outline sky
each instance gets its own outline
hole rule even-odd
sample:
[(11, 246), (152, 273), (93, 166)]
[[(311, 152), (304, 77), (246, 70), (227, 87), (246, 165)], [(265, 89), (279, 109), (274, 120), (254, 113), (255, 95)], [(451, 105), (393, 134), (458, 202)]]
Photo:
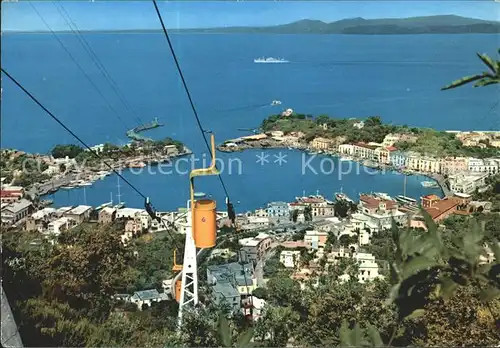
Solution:
[[(399, 1), (395, 0), (381, 1), (374, 0), (366, 1), (267, 1), (158, 1), (159, 6), (167, 28), (202, 28), (232, 26), (268, 26), (288, 23), (302, 19), (313, 19), (330, 22), (345, 18), (362, 17), (367, 19), (376, 18), (397, 18), (419, 16), (451, 14), (489, 20), (500, 20), (500, 3), (493, 0), (448, 0), (434, 1), (430, 0), (416, 1), (411, 0)], [(48, 31), (47, 27), (40, 17), (41, 15), (53, 31), (70, 29), (62, 14), (68, 13), (70, 18), (80, 30), (155, 29), (161, 29), (152, 2), (147, 0), (135, 1), (122, 0), (108, 1), (95, 0), (65, 1), (30, 1), (7, 2), (2, 4), (2, 31)]]

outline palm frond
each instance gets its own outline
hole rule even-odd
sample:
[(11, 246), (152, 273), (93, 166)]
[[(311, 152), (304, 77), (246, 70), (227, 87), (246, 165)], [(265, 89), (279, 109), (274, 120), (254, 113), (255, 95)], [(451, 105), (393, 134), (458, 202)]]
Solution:
[(500, 79), (482, 79), (473, 85), (473, 87), (482, 87), (493, 84), (496, 84), (500, 83)]
[(494, 60), (489, 57), (488, 55), (484, 54), (476, 53), (477, 55), (486, 66), (491, 70), (494, 75), (498, 75), (498, 69), (497, 65)]
[(452, 83), (448, 85), (441, 88), (441, 90), (446, 90), (456, 88), (469, 83), (489, 77), (494, 77), (486, 73), (482, 73), (484, 74), (471, 76), (464, 77), (458, 80), (453, 81)]

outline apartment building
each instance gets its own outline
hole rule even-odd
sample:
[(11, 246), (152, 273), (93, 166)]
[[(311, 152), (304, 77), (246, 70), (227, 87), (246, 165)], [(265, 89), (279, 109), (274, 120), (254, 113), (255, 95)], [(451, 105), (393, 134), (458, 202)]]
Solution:
[(441, 173), (441, 160), (437, 158), (431, 157), (422, 156), (417, 153), (410, 153), (407, 158), (406, 165), (408, 169), (413, 170), (420, 172), (431, 173)]
[(110, 207), (104, 207), (99, 211), (98, 216), (98, 223), (101, 224), (110, 224), (115, 220), (116, 216), (117, 209)]
[(294, 268), (298, 266), (300, 261), (300, 251), (296, 250), (285, 250), (280, 253), (280, 262), (287, 268)]
[(382, 144), (387, 147), (390, 146), (394, 146), (395, 143), (402, 141), (413, 143), (417, 141), (418, 137), (414, 135), (410, 134), (400, 133), (392, 133), (385, 136)]
[(284, 202), (272, 202), (267, 204), (267, 215), (270, 217), (275, 217), (279, 218), (280, 217), (284, 217), (288, 218), (289, 216), (289, 208), (288, 203)]
[(28, 216), (31, 212), (33, 205), (29, 200), (23, 198), (18, 201), (8, 204), (2, 207), (1, 212), (1, 218), (2, 224), (10, 225), (14, 224)]
[(396, 168), (401, 168), (406, 166), (407, 157), (406, 153), (398, 150), (393, 150), (395, 151), (391, 151), (389, 157), (389, 161), (392, 166)]
[(93, 208), (91, 206), (81, 205), (72, 209), (64, 214), (64, 216), (69, 218), (75, 221), (79, 224), (89, 220), (90, 216), (91, 213)]
[(377, 154), (375, 150), (380, 146), (375, 145), (371, 145), (364, 143), (360, 142), (353, 145), (354, 152), (354, 156), (360, 158), (361, 158), (378, 161), (378, 152)]
[(304, 244), (307, 248), (311, 248), (315, 250), (322, 248), (325, 246), (328, 236), (328, 232), (322, 231), (310, 230), (305, 232), (304, 239)]
[(71, 219), (67, 217), (63, 217), (51, 222), (48, 224), (47, 233), (53, 235), (57, 236), (64, 231), (65, 231), (73, 227), (77, 224), (76, 221)]
[(328, 150), (332, 148), (333, 148), (333, 142), (329, 139), (318, 137), (319, 138), (314, 138), (310, 143), (311, 147), (315, 149), (322, 150)]
[(471, 194), (475, 192), (475, 190), (485, 186), (486, 184), (486, 178), (490, 175), (486, 173), (476, 172), (463, 172), (458, 174), (449, 175), (448, 179), (449, 183), (450, 189), (453, 193), (460, 193)]
[(477, 172), (488, 173), (489, 175), (493, 175), (500, 172), (500, 159), (485, 159), (469, 158), (468, 163), (468, 170), (472, 172)]
[(272, 243), (272, 238), (269, 234), (261, 233), (255, 237), (245, 238), (239, 240), (240, 250), (239, 257), (241, 262), (252, 262), (255, 264), (260, 261), (264, 259), (267, 254), (270, 250)]
[(45, 230), (49, 222), (51, 217), (56, 213), (56, 209), (48, 207), (46, 207), (34, 213), (26, 219), (26, 224), (25, 229), (28, 231), (37, 231), (41, 232)]
[(338, 146), (338, 150), (341, 155), (352, 156), (354, 155), (354, 145), (352, 144), (342, 144)]
[(448, 157), (441, 159), (441, 174), (447, 175), (451, 175), (462, 172), (468, 170), (468, 167), (469, 159), (465, 157)]

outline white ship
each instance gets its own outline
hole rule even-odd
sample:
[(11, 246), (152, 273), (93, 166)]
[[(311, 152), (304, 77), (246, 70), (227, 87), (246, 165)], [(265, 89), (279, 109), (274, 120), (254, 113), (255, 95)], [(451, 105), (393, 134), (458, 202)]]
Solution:
[(254, 63), (288, 63), (290, 62), (282, 58), (276, 58), (270, 57), (266, 58), (264, 57), (260, 57), (262, 58), (258, 58), (254, 59)]

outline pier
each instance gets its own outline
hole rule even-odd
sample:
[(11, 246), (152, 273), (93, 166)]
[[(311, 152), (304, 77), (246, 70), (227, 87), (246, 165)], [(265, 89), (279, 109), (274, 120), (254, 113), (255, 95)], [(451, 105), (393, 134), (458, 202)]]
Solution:
[(138, 133), (142, 132), (156, 128), (161, 127), (164, 125), (160, 123), (159, 123), (157, 118), (155, 118), (152, 122), (141, 125), (134, 128), (128, 131), (127, 132), (126, 134), (130, 139), (138, 141), (151, 141), (152, 139), (143, 136)]

